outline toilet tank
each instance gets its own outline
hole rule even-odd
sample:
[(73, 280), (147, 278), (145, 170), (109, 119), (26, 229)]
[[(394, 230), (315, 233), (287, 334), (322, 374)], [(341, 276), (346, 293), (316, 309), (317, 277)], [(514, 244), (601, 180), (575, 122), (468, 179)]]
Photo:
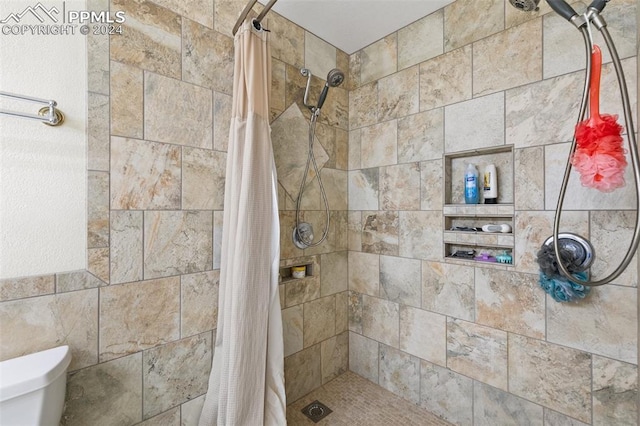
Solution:
[(68, 346), (62, 346), (40, 352), (0, 362), (0, 425), (49, 425), (58, 426), (60, 421), (64, 405), (66, 386), (66, 372), (71, 360), (71, 354)]

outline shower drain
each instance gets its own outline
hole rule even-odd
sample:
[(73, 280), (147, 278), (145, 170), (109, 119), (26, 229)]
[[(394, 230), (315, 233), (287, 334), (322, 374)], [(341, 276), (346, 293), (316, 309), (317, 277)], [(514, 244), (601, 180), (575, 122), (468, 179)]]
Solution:
[(316, 423), (325, 417), (332, 413), (332, 410), (327, 407), (327, 406), (316, 400), (302, 409), (302, 413), (314, 422)]

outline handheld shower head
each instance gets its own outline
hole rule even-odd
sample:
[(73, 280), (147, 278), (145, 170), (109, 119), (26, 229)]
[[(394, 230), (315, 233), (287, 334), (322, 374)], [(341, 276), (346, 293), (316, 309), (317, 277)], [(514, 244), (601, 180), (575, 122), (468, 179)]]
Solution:
[(537, 11), (540, 0), (509, 0), (511, 4), (512, 5), (516, 8), (522, 11), (528, 12), (531, 11)]
[(340, 70), (336, 68), (330, 71), (327, 76), (327, 81), (320, 95), (318, 102), (317, 109), (321, 109), (328, 93), (329, 87), (337, 87), (344, 82), (344, 73)]

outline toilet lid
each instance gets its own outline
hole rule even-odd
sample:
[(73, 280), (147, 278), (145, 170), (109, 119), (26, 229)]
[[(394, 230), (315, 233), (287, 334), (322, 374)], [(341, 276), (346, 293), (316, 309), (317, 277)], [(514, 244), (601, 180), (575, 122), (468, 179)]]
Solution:
[(68, 346), (62, 346), (40, 352), (0, 362), (0, 402), (8, 400), (42, 388), (50, 384), (62, 374), (65, 374), (71, 360), (71, 354)]

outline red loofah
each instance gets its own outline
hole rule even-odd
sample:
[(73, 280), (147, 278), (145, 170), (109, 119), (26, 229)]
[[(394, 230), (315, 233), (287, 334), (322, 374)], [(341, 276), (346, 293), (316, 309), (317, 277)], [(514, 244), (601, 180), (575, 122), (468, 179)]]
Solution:
[(625, 156), (626, 151), (623, 147), (624, 142), (622, 137), (623, 127), (617, 123), (618, 115), (599, 114), (599, 90), (602, 59), (600, 48), (595, 44), (592, 53), (592, 71), (590, 83), (590, 118), (578, 124), (575, 131), (576, 143), (577, 147), (571, 159), (572, 165), (582, 174), (580, 179), (583, 186), (594, 188), (604, 192), (610, 192), (625, 185), (624, 176), (624, 170), (627, 164)]

